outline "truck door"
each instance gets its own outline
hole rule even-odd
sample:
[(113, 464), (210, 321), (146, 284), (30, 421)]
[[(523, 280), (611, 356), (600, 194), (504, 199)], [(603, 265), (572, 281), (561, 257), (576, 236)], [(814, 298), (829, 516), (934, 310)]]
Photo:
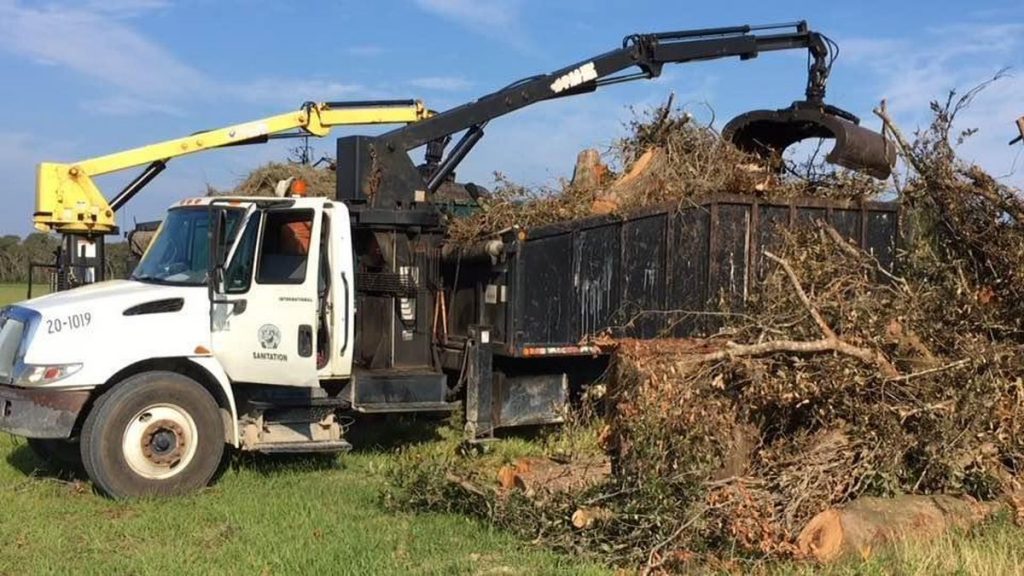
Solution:
[(215, 294), (211, 322), (213, 352), (231, 379), (238, 382), (309, 387), (318, 386), (316, 353), (317, 305), (320, 244), (321, 210), (289, 207), (255, 211), (249, 219), (224, 270), (223, 294)]
[(351, 377), (352, 370), (355, 302), (353, 265), (353, 251), (348, 210), (343, 203), (327, 203), (325, 207), (321, 228), (321, 273), (319, 282), (321, 325), (325, 333), (318, 333), (318, 350), (322, 355), (319, 375), (321, 379), (338, 379)]

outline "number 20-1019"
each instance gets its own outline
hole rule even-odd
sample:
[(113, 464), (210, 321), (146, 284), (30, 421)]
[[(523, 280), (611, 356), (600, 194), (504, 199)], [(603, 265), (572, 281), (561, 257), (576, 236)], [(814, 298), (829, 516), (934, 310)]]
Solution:
[(59, 333), (65, 330), (76, 330), (88, 326), (91, 322), (91, 313), (87, 312), (84, 313), (72, 314), (64, 318), (48, 319), (46, 321), (48, 334)]

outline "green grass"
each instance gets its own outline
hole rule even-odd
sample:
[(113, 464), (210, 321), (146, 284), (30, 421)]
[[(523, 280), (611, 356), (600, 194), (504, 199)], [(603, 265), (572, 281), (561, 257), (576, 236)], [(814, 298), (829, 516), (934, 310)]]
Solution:
[(87, 574), (211, 573), (230, 574), (602, 574), (604, 569), (549, 552), (466, 518), (452, 515), (388, 513), (379, 505), (380, 469), (390, 456), (386, 451), (355, 453), (337, 459), (248, 457), (236, 458), (214, 486), (192, 497), (119, 503), (95, 495), (87, 481), (58, 479), (41, 471), (42, 465), (22, 440), (0, 434), (0, 574), (51, 574), (72, 572)]
[[(24, 284), (6, 284), (0, 283), (0, 305), (5, 305), (11, 303), (18, 302), (26, 299), (27, 291), (27, 286)], [(48, 286), (36, 284), (33, 287), (33, 297), (42, 295), (48, 293)]]

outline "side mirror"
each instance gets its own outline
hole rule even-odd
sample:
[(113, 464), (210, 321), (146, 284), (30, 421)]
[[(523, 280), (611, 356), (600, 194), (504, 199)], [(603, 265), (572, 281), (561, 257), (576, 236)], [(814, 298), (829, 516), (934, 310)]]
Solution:
[(224, 209), (211, 205), (210, 211), (209, 246), (208, 286), (211, 297), (225, 293), (225, 269), (227, 257), (227, 244), (226, 240), (227, 228), (227, 214)]

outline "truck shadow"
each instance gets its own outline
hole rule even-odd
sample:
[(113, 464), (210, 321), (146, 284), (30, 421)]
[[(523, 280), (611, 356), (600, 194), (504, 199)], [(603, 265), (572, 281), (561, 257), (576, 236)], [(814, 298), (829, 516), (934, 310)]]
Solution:
[(232, 451), (223, 459), (220, 467), (211, 482), (214, 486), (227, 471), (248, 471), (267, 476), (271, 476), (290, 471), (323, 471), (342, 468), (343, 464), (336, 454), (265, 454), (236, 451)]
[[(360, 415), (345, 422), (345, 439), (353, 445), (351, 453), (368, 455), (392, 453), (400, 448), (441, 439), (443, 431), (449, 425), (447, 416), (415, 415)], [(234, 451), (225, 461), (218, 473), (217, 478), (228, 470), (247, 470), (262, 474), (271, 475), (286, 471), (318, 471), (345, 468), (345, 455), (333, 454), (268, 454)]]
[(26, 476), (30, 477), (68, 482), (87, 481), (88, 477), (80, 466), (68, 466), (49, 463), (37, 456), (27, 444), (20, 444), (7, 454), (6, 460), (9, 465)]
[(353, 417), (347, 425), (346, 438), (353, 446), (353, 453), (376, 453), (391, 452), (403, 447), (435, 441), (441, 439), (446, 431), (455, 431), (450, 423), (450, 415), (412, 414), (380, 414), (376, 415), (360, 415)]
[[(402, 448), (439, 440), (449, 434), (459, 433), (450, 425), (448, 415), (360, 415), (345, 423), (347, 429), (345, 437), (353, 446), (352, 453), (369, 455), (392, 453)], [(269, 475), (291, 470), (326, 470), (344, 467), (345, 458), (336, 454), (265, 454), (228, 450), (214, 478), (215, 483), (227, 470), (247, 470)], [(13, 468), (28, 477), (72, 483), (89, 480), (82, 466), (67, 466), (50, 463), (37, 456), (27, 444), (21, 443), (6, 454), (6, 461)]]

